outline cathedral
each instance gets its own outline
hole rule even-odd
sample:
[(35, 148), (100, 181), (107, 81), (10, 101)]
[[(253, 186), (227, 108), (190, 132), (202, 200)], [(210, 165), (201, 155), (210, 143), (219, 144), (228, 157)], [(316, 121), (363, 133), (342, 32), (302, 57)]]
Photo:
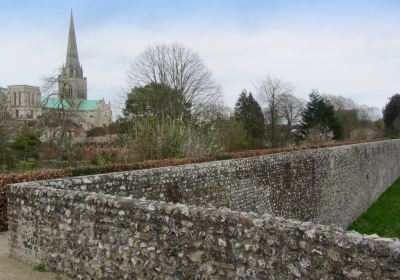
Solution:
[(100, 100), (87, 100), (87, 80), (83, 73), (82, 65), (80, 64), (76, 39), (73, 15), (71, 11), (66, 60), (58, 77), (58, 96), (52, 96), (48, 97), (42, 96), (39, 87), (27, 85), (11, 85), (6, 88), (0, 88), (0, 104), (2, 104), (2, 108), (0, 108), (0, 118), (4, 119), (25, 121), (32, 120), (38, 120), (43, 112), (50, 110), (56, 110), (62, 107), (75, 111), (79, 117), (80, 125), (86, 130), (96, 127), (108, 126), (112, 121), (112, 112), (110, 103), (106, 103), (104, 99)]

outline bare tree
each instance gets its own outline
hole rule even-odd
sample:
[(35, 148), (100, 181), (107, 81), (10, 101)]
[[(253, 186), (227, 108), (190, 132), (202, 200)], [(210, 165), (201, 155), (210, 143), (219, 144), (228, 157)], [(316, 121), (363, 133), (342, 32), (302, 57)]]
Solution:
[(331, 104), (335, 107), (336, 114), (340, 117), (344, 127), (345, 136), (351, 139), (366, 139), (370, 136), (376, 134), (376, 128), (374, 122), (379, 119), (380, 115), (379, 109), (365, 105), (360, 105), (355, 102), (350, 98), (347, 98), (342, 96), (328, 95), (323, 96), (332, 103)]
[(213, 77), (211, 72), (204, 63), (198, 54), (190, 49), (178, 43), (171, 44), (155, 44), (149, 47), (132, 63), (130, 71), (128, 73), (128, 80), (132, 87), (140, 86), (144, 86), (151, 83), (164, 84), (183, 93), (186, 104), (190, 104), (193, 116), (198, 116), (211, 105), (217, 103), (221, 96), (221, 89)]
[(338, 111), (353, 110), (357, 108), (357, 104), (350, 98), (348, 98), (338, 95), (324, 95), (324, 99), (325, 98), (332, 103), (331, 104), (336, 108), (334, 109)]
[[(42, 87), (42, 92), (44, 92), (46, 96), (42, 103), (43, 107), (43, 112), (39, 122), (44, 129), (45, 143), (56, 150), (60, 159), (61, 157), (68, 156), (72, 146), (72, 140), (73, 132), (78, 128), (79, 128), (82, 121), (75, 104), (64, 95), (62, 90), (69, 86), (69, 79), (64, 74), (62, 70), (59, 70), (57, 74), (44, 77), (42, 79), (44, 83)], [(61, 92), (57, 91), (61, 88)]]
[(361, 122), (364, 123), (372, 123), (378, 120), (381, 116), (380, 110), (377, 107), (373, 107), (365, 105), (361, 105), (358, 109), (358, 116)]
[(289, 128), (290, 128), (294, 127), (292, 126), (299, 123), (301, 119), (301, 114), (304, 107), (305, 102), (302, 100), (289, 93), (290, 94), (285, 94), (282, 96), (281, 107), (280, 105), (282, 117)]
[(282, 119), (282, 105), (285, 98), (293, 92), (293, 88), (291, 84), (280, 79), (269, 76), (265, 78), (258, 81), (257, 85), (257, 90), (259, 99), (264, 108), (265, 118), (267, 125), (267, 138), (272, 146), (277, 146), (278, 142), (278, 130), (277, 128)]

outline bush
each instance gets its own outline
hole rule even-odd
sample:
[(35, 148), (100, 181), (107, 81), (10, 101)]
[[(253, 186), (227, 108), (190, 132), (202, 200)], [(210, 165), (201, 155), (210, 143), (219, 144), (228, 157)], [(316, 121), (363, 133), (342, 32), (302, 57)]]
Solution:
[(214, 158), (217, 158), (215, 159), (219, 161), (220, 160), (227, 160), (232, 158), (230, 155), (226, 154), (221, 154), (219, 155), (218, 155)]
[[(222, 150), (226, 152), (241, 151), (248, 149), (255, 144), (256, 138), (252, 138), (253, 144), (252, 146), (248, 140), (248, 135), (244, 125), (241, 121), (238, 121), (233, 118), (229, 120), (224, 122), (217, 123), (217, 130), (218, 140), (222, 146)], [(256, 145), (261, 146), (261, 143)]]
[(14, 140), (10, 145), (10, 147), (17, 156), (18, 160), (19, 159), (25, 160), (32, 157), (37, 158), (38, 156), (38, 151), (40, 143), (40, 138), (42, 134), (41, 130), (26, 127), (22, 127)]
[(28, 158), (27, 160), (23, 160), (18, 163), (18, 169), (22, 171), (31, 171), (35, 169), (36, 166), (37, 168), (38, 162), (39, 161), (34, 158)]
[(135, 152), (135, 160), (139, 161), (169, 158), (188, 157), (197, 157), (212, 154), (220, 148), (215, 142), (215, 132), (212, 125), (194, 124), (186, 124), (180, 120), (173, 120), (166, 118), (160, 120), (152, 117), (137, 119), (126, 124), (129, 126), (126, 140), (127, 146)]
[(100, 166), (105, 164), (105, 160), (102, 154), (95, 154), (90, 161), (93, 165)]
[(33, 268), (34, 271), (39, 272), (46, 272), (46, 269), (44, 264), (37, 264), (39, 265), (35, 265)]

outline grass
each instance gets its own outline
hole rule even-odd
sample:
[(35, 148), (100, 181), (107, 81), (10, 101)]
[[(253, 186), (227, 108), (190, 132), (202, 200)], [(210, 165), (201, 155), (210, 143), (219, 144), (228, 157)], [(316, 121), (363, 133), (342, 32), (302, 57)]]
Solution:
[(377, 234), (382, 237), (395, 237), (400, 238), (400, 178), (384, 193), (381, 196), (373, 205), (354, 222), (348, 227), (348, 230), (353, 230), (365, 234)]
[(44, 264), (39, 264), (33, 267), (33, 269), (34, 271), (39, 272), (46, 272), (46, 270)]

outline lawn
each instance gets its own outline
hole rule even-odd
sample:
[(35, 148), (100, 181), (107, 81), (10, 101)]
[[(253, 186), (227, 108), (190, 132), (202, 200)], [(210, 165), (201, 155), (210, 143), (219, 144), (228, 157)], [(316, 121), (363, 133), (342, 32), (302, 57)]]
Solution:
[(352, 224), (348, 228), (348, 230), (353, 230), (365, 234), (377, 234), (383, 237), (395, 237), (400, 238), (400, 178), (384, 193), (381, 196), (375, 203)]

